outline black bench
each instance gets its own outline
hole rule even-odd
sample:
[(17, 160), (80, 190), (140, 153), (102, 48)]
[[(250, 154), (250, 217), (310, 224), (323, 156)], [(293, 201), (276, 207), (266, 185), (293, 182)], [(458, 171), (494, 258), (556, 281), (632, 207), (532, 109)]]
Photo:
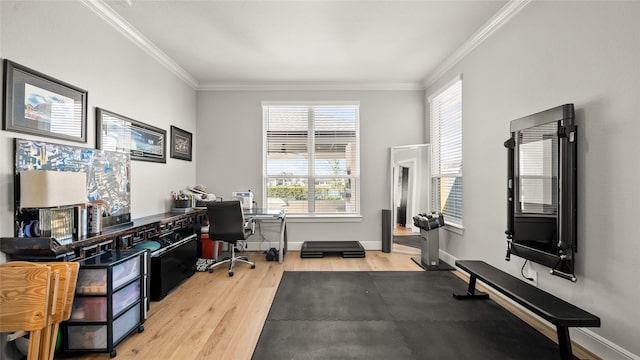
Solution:
[(470, 274), (469, 286), (467, 292), (462, 294), (454, 293), (453, 296), (457, 299), (488, 299), (488, 294), (475, 291), (476, 279), (478, 279), (556, 326), (561, 360), (573, 360), (569, 327), (600, 327), (600, 318), (569, 303), (496, 268), (482, 261), (459, 260), (455, 262), (456, 266)]

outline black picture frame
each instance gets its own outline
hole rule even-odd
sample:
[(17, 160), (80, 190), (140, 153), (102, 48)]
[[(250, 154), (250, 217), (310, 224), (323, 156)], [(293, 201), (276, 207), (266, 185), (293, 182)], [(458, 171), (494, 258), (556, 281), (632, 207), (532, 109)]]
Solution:
[(183, 160), (192, 161), (192, 133), (186, 131), (174, 126), (171, 126), (171, 147), (170, 154), (171, 158), (179, 159)]
[(84, 143), (87, 143), (87, 91), (4, 58), (3, 65), (4, 76), (3, 87), (3, 122), (2, 129), (4, 130)]
[(96, 147), (102, 150), (113, 151), (125, 153), (129, 153), (132, 160), (166, 163), (166, 130), (155, 127), (107, 110), (96, 107)]

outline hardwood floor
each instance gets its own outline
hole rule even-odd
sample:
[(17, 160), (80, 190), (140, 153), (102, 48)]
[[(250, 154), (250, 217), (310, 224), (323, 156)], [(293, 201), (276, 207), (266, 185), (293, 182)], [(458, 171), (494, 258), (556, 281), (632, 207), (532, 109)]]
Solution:
[[(320, 259), (301, 259), (299, 252), (291, 251), (286, 255), (283, 265), (266, 261), (264, 254), (256, 252), (248, 252), (251, 261), (256, 261), (256, 269), (241, 264), (236, 267), (234, 277), (228, 277), (226, 268), (217, 269), (214, 273), (197, 273), (159, 302), (152, 302), (144, 332), (131, 335), (116, 347), (118, 360), (131, 359), (250, 359), (284, 270), (299, 271), (420, 271), (421, 269), (413, 263), (408, 255), (383, 253), (379, 251), (368, 251), (366, 258), (345, 259), (338, 257), (328, 257)], [(98, 359), (109, 359), (109, 353), (90, 354), (83, 354), (81, 358)]]
[[(133, 359), (223, 359), (235, 360), (250, 359), (284, 271), (423, 271), (410, 259), (411, 255), (396, 253), (383, 253), (379, 251), (367, 251), (365, 258), (354, 258), (328, 257), (320, 259), (301, 259), (299, 252), (291, 251), (285, 257), (284, 265), (266, 261), (264, 254), (256, 252), (248, 252), (251, 261), (257, 262), (255, 270), (241, 264), (235, 269), (235, 276), (229, 278), (225, 268), (218, 269), (213, 273), (197, 273), (159, 302), (152, 302), (144, 332), (131, 335), (116, 347), (118, 360)], [(109, 354), (102, 353), (80, 356), (86, 359), (109, 359)], [(597, 359), (596, 357), (580, 356), (581, 359)]]
[(420, 233), (414, 233), (411, 228), (404, 227), (398, 224), (396, 224), (396, 228), (395, 226), (393, 233), (393, 236), (407, 236), (419, 234)]

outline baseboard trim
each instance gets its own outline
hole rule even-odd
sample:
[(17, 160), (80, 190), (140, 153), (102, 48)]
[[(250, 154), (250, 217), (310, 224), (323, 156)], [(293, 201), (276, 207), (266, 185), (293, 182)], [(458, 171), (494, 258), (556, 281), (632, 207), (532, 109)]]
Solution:
[(586, 328), (575, 328), (575, 331), (571, 333), (571, 336), (577, 343), (588, 344), (588, 348), (594, 353), (598, 354), (602, 359), (623, 360), (640, 360), (640, 356), (636, 355), (590, 330)]
[[(246, 251), (265, 251), (272, 247), (278, 247), (278, 241), (252, 241), (247, 241)], [(381, 250), (381, 245), (379, 241), (359, 241), (366, 250)], [(304, 242), (305, 241), (299, 241), (293, 242), (289, 241), (287, 244), (287, 249), (293, 251), (300, 251)]]

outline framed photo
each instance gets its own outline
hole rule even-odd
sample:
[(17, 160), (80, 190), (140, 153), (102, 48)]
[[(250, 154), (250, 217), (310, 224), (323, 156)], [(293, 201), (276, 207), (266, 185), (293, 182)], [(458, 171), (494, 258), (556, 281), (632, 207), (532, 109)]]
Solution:
[(96, 128), (96, 145), (98, 149), (125, 153), (129, 153), (132, 160), (148, 161), (166, 163), (166, 130), (161, 129), (132, 119), (101, 108), (96, 108), (96, 117), (97, 121)]
[(3, 130), (6, 130), (66, 140), (86, 143), (87, 121), (87, 91), (48, 76), (26, 67), (5, 59), (4, 63), (3, 104)]
[(171, 125), (171, 149), (170, 154), (171, 158), (180, 159), (190, 161), (192, 160), (192, 135), (191, 133)]

